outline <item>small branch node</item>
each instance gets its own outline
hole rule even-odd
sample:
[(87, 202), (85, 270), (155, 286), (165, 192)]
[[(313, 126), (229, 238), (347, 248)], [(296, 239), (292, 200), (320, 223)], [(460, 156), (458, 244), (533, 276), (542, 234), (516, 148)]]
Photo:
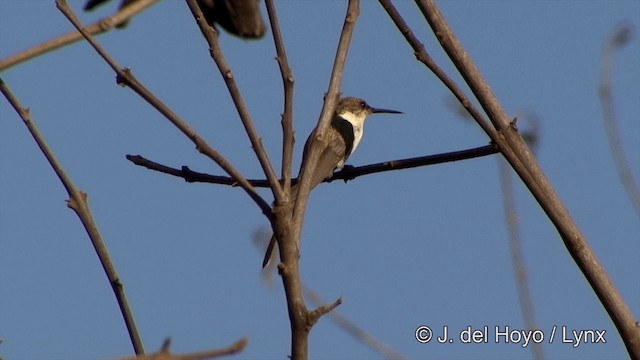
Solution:
[(309, 327), (312, 327), (319, 319), (319, 318), (328, 313), (334, 309), (338, 306), (342, 304), (342, 300), (340, 296), (333, 304), (327, 305), (323, 305), (308, 313), (307, 319)]
[(514, 117), (512, 121), (510, 123), (510, 127), (516, 131), (518, 131), (517, 124), (518, 117)]

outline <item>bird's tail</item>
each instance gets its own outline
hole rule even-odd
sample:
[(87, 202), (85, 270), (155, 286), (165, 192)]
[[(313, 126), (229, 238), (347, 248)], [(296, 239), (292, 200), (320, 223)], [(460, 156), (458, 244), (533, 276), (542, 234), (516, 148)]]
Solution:
[(269, 263), (271, 259), (276, 243), (276, 239), (275, 235), (276, 234), (272, 235), (270, 241), (266, 250), (264, 258), (262, 264), (262, 268), (265, 268)]

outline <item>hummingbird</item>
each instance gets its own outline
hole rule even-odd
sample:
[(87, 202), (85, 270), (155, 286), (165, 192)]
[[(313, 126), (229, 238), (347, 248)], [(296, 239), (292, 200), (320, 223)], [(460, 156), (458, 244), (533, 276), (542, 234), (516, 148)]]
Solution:
[[(317, 163), (314, 165), (311, 177), (311, 190), (326, 179), (332, 176), (335, 169), (342, 169), (350, 155), (355, 151), (363, 136), (364, 123), (368, 115), (381, 113), (394, 114), (403, 114), (399, 111), (371, 107), (365, 100), (354, 97), (345, 97), (340, 100), (335, 109), (327, 134), (327, 146), (321, 150)], [(268, 264), (276, 243), (276, 237), (272, 236), (268, 245), (263, 262), (263, 269)], [(305, 165), (306, 154), (317, 132), (317, 126), (307, 139), (304, 149), (302, 169)], [(298, 189), (297, 183), (291, 187), (290, 202), (295, 203), (297, 197)]]

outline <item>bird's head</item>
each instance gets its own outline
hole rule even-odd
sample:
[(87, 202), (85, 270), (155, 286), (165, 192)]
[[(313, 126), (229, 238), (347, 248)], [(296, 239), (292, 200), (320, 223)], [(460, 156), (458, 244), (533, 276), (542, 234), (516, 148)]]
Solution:
[(348, 121), (357, 127), (362, 127), (363, 124), (367, 116), (371, 114), (381, 113), (398, 114), (402, 114), (402, 112), (394, 110), (384, 109), (371, 107), (365, 100), (353, 97), (347, 97), (340, 100), (336, 108), (336, 114)]

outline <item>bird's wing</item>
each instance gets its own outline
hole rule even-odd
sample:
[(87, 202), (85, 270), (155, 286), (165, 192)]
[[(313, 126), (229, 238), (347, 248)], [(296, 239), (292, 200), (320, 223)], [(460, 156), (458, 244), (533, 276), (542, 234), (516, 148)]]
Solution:
[[(345, 159), (346, 147), (344, 141), (338, 137), (340, 136), (334, 132), (328, 132), (327, 145), (321, 152), (317, 162), (313, 168), (313, 173), (311, 183), (311, 189), (315, 188), (315, 187), (329, 177), (331, 177), (336, 167), (343, 167), (343, 159)], [(311, 136), (305, 146), (305, 150), (310, 144)]]
[[(311, 190), (319, 184), (332, 175), (336, 167), (340, 167), (344, 166), (344, 162), (348, 157), (353, 141), (353, 135), (345, 141), (339, 137), (340, 135), (334, 132), (328, 132), (328, 145), (322, 150), (313, 172), (311, 183)], [(270, 260), (276, 244), (276, 238), (272, 235), (262, 263), (263, 268), (267, 266)], [(315, 136), (315, 129), (308, 138), (305, 144), (303, 156), (303, 162), (301, 169), (305, 166), (305, 156)], [(291, 191), (290, 202), (295, 203), (298, 192), (298, 185), (291, 186)], [(347, 133), (353, 133), (352, 131)]]

